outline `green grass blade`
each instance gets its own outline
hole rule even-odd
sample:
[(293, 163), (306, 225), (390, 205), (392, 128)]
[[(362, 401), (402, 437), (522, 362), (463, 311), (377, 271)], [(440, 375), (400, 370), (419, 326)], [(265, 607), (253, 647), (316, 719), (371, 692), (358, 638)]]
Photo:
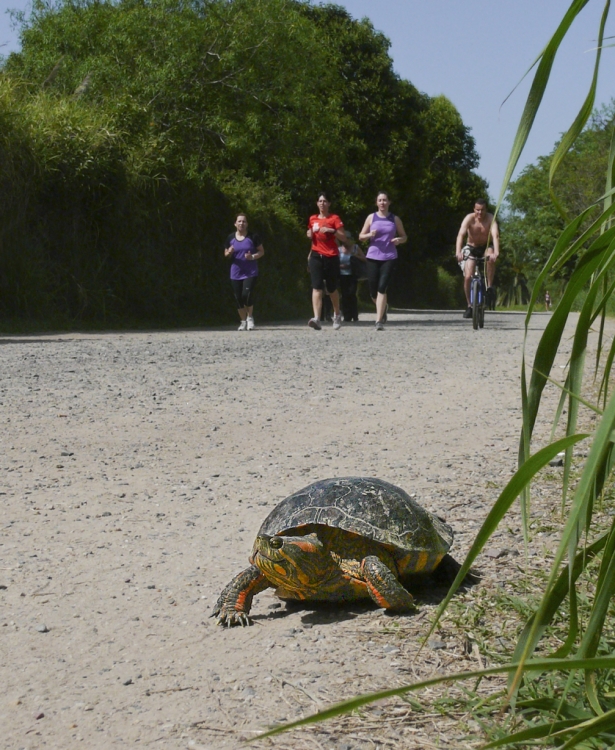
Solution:
[(567, 718), (582, 721), (593, 718), (594, 714), (589, 710), (566, 703), (562, 704), (561, 701), (554, 698), (542, 697), (526, 700), (520, 700), (517, 705), (523, 709), (534, 709), (538, 711), (542, 711), (555, 713), (560, 718)]
[[(566, 524), (552, 564), (550, 575), (545, 587), (545, 593), (540, 604), (525, 645), (518, 660), (522, 665), (536, 646), (538, 632), (548, 610), (550, 594), (560, 573), (560, 566), (567, 553), (569, 561), (575, 559), (577, 546), (581, 533), (581, 528), (585, 525), (588, 507), (593, 500), (597, 485), (611, 468), (613, 456), (613, 445), (611, 438), (615, 424), (615, 398), (612, 396), (597, 427), (592, 445), (574, 495)], [(522, 674), (522, 668), (509, 683), (510, 695), (516, 693)]]
[(573, 650), (579, 631), (578, 597), (572, 579), (570, 579), (569, 598), (569, 611), (568, 634), (564, 642), (553, 654), (553, 658), (563, 658), (568, 656)]
[[(615, 125), (612, 129), (610, 145), (609, 149), (608, 162), (605, 185), (605, 195), (603, 208), (605, 212), (610, 207), (613, 199), (611, 190), (612, 191), (615, 184)], [(610, 226), (610, 220), (605, 226), (605, 229)]]
[(597, 234), (602, 233), (604, 225), (610, 221), (615, 210), (615, 203), (607, 209), (584, 230), (578, 234), (587, 219), (593, 212), (596, 205), (606, 197), (604, 195), (583, 211), (566, 226), (560, 235), (549, 258), (540, 272), (534, 285), (526, 317), (528, 323), (539, 295), (549, 275), (555, 273), (576, 254), (581, 252), (591, 238)]
[[(579, 552), (573, 561), (572, 568), (568, 565), (561, 571), (556, 581), (549, 591), (541, 620), (535, 628), (536, 614), (532, 615), (526, 624), (518, 640), (513, 656), (513, 661), (519, 661), (526, 650), (531, 633), (532, 637), (530, 645), (531, 651), (540, 639), (545, 629), (551, 622), (554, 616), (559, 610), (562, 603), (571, 590), (571, 583), (575, 582), (585, 569), (588, 563), (600, 553), (607, 543), (609, 534), (605, 533), (585, 549)], [(564, 658), (565, 654), (558, 649), (556, 655), (560, 658)]]
[[(609, 607), (612, 599), (615, 594), (615, 537), (614, 528), (612, 524), (607, 544), (602, 557), (600, 569), (596, 586), (596, 593), (589, 618), (578, 651), (578, 656), (594, 656), (597, 652), (605, 620), (608, 614)], [(603, 713), (596, 687), (595, 676), (591, 673), (586, 673), (586, 693), (588, 700), (594, 711), (598, 714)]]
[[(570, 392), (568, 400), (568, 414), (566, 434), (573, 434), (576, 430), (577, 420), (583, 380), (586, 351), (590, 328), (590, 322), (596, 297), (599, 287), (598, 283), (594, 283), (590, 288), (581, 310), (575, 331), (568, 372), (568, 383)], [(572, 451), (567, 449), (565, 458), (562, 491), (562, 502), (564, 503), (567, 496), (572, 460)]]
[[(599, 314), (604, 319), (605, 309), (607, 304), (612, 296), (613, 292), (615, 289), (615, 280), (611, 282), (607, 287), (605, 278), (605, 290), (596, 308), (594, 315), (592, 319), (592, 325)], [(601, 348), (599, 346), (599, 351)]]
[(606, 307), (601, 307), (601, 303), (607, 299), (608, 285), (608, 278), (605, 273), (602, 280), (601, 300), (596, 307), (590, 323), (590, 327), (599, 315), (600, 317), (598, 339), (595, 356), (594, 377), (594, 382), (598, 376), (598, 375), (603, 349), (605, 335)]
[(555, 434), (563, 412), (566, 401), (567, 394), (570, 393), (568, 386), (568, 375), (566, 378), (564, 385), (563, 385), (549, 376), (545, 374), (546, 380), (556, 385), (561, 391), (560, 396), (553, 420), (551, 430), (550, 440), (553, 441), (555, 438)]
[[(568, 247), (555, 258), (550, 268), (550, 273), (554, 274), (562, 270), (563, 266), (577, 253), (582, 253), (584, 248), (592, 237), (612, 228), (604, 229), (604, 225), (612, 218), (615, 206), (611, 206), (607, 210), (602, 212)], [(604, 196), (595, 202), (579, 216), (586, 218), (591, 214), (598, 203), (602, 200)]]
[[(274, 728), (250, 740), (251, 742), (273, 736), (292, 729), (324, 721), (345, 714), (374, 702), (392, 697), (399, 696), (425, 688), (445, 683), (461, 681), (470, 679), (474, 680), (496, 674), (503, 674), (517, 671), (520, 665), (516, 662), (486, 669), (439, 676), (426, 679), (412, 684), (358, 696), (335, 704), (328, 708), (303, 718)], [(610, 669), (615, 668), (615, 655), (582, 659), (541, 659), (529, 660), (524, 664), (527, 668), (537, 672)]]
[(577, 746), (582, 742), (588, 739), (596, 738), (602, 732), (606, 732), (615, 728), (615, 709), (586, 722), (580, 726), (584, 727), (569, 740), (565, 744), (561, 746), (561, 750), (569, 750)]
[(603, 398), (603, 402), (605, 405), (608, 399), (609, 389), (610, 374), (612, 370), (613, 361), (615, 357), (615, 339), (614, 337), (606, 361), (602, 380), (600, 388), (600, 394)]
[(504, 737), (482, 746), (482, 750), (490, 750), (493, 748), (509, 746), (517, 743), (541, 739), (553, 736), (556, 733), (562, 733), (566, 731), (570, 731), (576, 727), (581, 723), (579, 719), (569, 719), (541, 725), (529, 728)]
[[(545, 374), (550, 373), (570, 311), (575, 301), (599, 266), (612, 238), (615, 238), (615, 232), (609, 230), (597, 241), (591, 247), (580, 260), (568, 284), (560, 302), (553, 313), (547, 325), (536, 350), (527, 398), (527, 407), (523, 414), (524, 424), (527, 420), (529, 434), (532, 434), (543, 390), (546, 383)], [(526, 440), (522, 434), (519, 456), (522, 461), (526, 453)], [(527, 332), (530, 319), (526, 319), (526, 330)]]
[(545, 447), (529, 458), (517, 471), (508, 483), (498, 498), (478, 532), (470, 549), (458, 573), (445, 598), (438, 608), (433, 622), (428, 633), (425, 637), (423, 645), (434, 630), (443, 612), (470, 569), (472, 565), (512, 504), (539, 470), (548, 464), (557, 454), (587, 437), (586, 433), (565, 437)]
[[(602, 416), (603, 412), (600, 408), (596, 406), (578, 394), (574, 394), (566, 385), (567, 381), (564, 385), (558, 381), (543, 373), (546, 380), (554, 385), (562, 391), (562, 396), (565, 400), (567, 396), (573, 395), (579, 402), (589, 410), (593, 412), (598, 416)], [(558, 412), (561, 406), (558, 403)]]

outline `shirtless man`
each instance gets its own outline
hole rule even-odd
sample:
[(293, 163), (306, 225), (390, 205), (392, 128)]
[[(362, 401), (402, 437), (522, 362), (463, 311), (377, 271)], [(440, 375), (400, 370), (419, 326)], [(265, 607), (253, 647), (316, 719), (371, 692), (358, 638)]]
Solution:
[[(461, 225), (456, 242), (456, 256), (459, 263), (465, 262), (463, 267), (464, 277), (464, 290), (466, 295), (468, 307), (464, 313), (464, 318), (471, 318), (470, 294), (471, 282), (475, 267), (475, 259), (486, 257), (487, 300), (494, 290), (489, 289), (492, 285), (495, 273), (495, 263), (499, 254), (499, 230), (493, 214), (487, 212), (487, 202), (483, 199), (479, 199), (475, 202), (474, 211), (466, 216)], [(463, 244), (467, 235), (467, 245)]]

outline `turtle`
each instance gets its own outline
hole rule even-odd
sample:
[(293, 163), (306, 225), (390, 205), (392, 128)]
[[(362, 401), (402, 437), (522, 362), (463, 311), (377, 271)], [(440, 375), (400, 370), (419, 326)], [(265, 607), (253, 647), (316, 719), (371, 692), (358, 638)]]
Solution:
[(408, 612), (414, 609), (413, 597), (400, 581), (403, 576), (434, 572), (445, 556), (454, 562), (447, 553), (453, 542), (453, 530), (443, 520), (424, 509), (402, 489), (382, 479), (355, 476), (320, 480), (298, 491), (281, 501), (270, 513), (260, 527), (249, 559), (250, 566), (235, 576), (220, 594), (211, 616), (217, 618), (217, 624), (228, 626), (251, 624), (249, 613), (254, 596), (271, 586), (282, 600), (345, 602), (370, 598), (380, 607), (393, 612)]

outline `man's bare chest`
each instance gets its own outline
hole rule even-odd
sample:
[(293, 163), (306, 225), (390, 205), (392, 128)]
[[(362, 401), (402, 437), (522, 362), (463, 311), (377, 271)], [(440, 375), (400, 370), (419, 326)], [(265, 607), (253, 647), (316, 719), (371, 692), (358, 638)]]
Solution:
[(474, 220), (469, 223), (468, 232), (470, 236), (479, 238), (483, 237), (486, 238), (489, 232), (490, 225), (489, 221), (482, 222), (478, 220)]

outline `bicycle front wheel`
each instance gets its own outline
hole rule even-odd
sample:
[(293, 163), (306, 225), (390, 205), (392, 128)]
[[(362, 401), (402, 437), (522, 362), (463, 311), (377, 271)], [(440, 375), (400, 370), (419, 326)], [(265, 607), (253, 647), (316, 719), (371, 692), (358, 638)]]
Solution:
[(471, 287), (472, 313), (473, 329), (477, 330), (479, 326), (479, 292), (480, 288), (478, 279), (473, 279)]
[(479, 306), (478, 317), (478, 324), (480, 329), (484, 328), (485, 307), (484, 303)]

